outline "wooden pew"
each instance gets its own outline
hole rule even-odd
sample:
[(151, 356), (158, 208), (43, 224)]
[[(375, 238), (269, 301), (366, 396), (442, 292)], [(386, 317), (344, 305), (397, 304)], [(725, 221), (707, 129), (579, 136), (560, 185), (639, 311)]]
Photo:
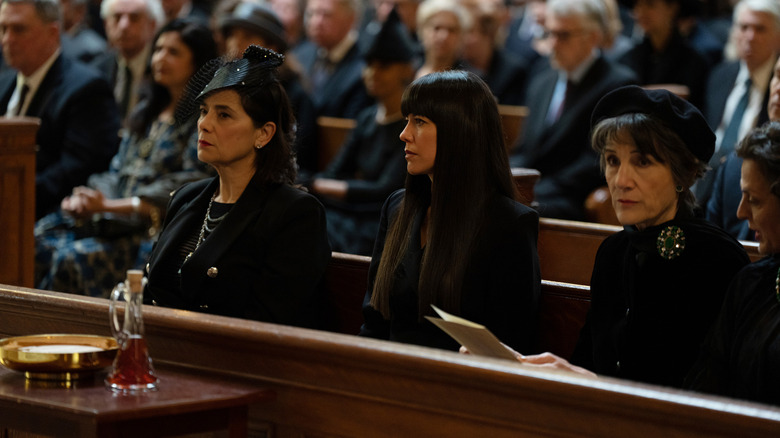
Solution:
[[(316, 121), (317, 125), (318, 147), (318, 166), (320, 170), (325, 169), (341, 147), (356, 123), (354, 119), (327, 117), (319, 117)], [(512, 148), (516, 140), (521, 134), (523, 125), (528, 113), (528, 108), (523, 106), (505, 105), (498, 105), (499, 112), (504, 132), (505, 144), (508, 151)]]
[[(562, 220), (547, 218), (541, 218), (538, 242), (538, 248), (542, 277), (547, 280), (589, 285), (592, 270), (598, 248), (602, 241), (608, 236), (622, 229), (622, 227), (612, 225)], [(741, 241), (752, 262), (763, 257), (758, 253), (758, 242)]]
[[(216, 376), (272, 389), (277, 395), (276, 401), (250, 407), (250, 436), (295, 437), (386, 437), (409, 436), (442, 437), (599, 437), (608, 436), (635, 437), (653, 436), (696, 437), (768, 437), (780, 433), (780, 408), (605, 378), (589, 379), (563, 373), (547, 372), (510, 361), (483, 358), (403, 344), (154, 307), (143, 308), (147, 339), (153, 360), (159, 367), (182, 367), (206, 376)], [(108, 302), (104, 299), (69, 295), (0, 285), (0, 337), (38, 333), (84, 333), (108, 335)], [(159, 391), (166, 391), (162, 380)]]
[(329, 117), (322, 116), (317, 118), (318, 166), (318, 170), (324, 170), (335, 156), (338, 152), (346, 140), (349, 134), (356, 125), (356, 121), (353, 119)]
[(498, 105), (498, 108), (505, 137), (505, 145), (508, 153), (509, 153), (522, 133), (522, 129), (529, 112), (528, 107), (511, 105)]
[(34, 282), (34, 239), (33, 230), (35, 219), (35, 137), (40, 122), (39, 119), (23, 117), (17, 118), (9, 118), (1, 117), (0, 122), (0, 253), (0, 283), (32, 287)]
[[(566, 358), (570, 357), (589, 308), (590, 302), (589, 286), (543, 280), (540, 301), (540, 310), (537, 346), (537, 351), (549, 351)], [(330, 331), (347, 334), (357, 334), (363, 321), (361, 309), (367, 286), (368, 270), (372, 258), (365, 256), (360, 256), (334, 252), (326, 272), (324, 292), (327, 312), (331, 317), (324, 328)]]

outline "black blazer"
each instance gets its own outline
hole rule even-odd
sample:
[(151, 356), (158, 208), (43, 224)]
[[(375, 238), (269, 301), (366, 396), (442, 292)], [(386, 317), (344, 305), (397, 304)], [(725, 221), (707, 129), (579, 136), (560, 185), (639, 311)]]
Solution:
[(725, 162), (716, 171), (712, 191), (706, 207), (706, 219), (719, 226), (735, 238), (741, 240), (753, 240), (754, 236), (748, 225), (747, 220), (738, 219), (736, 215), (738, 207), (742, 197), (740, 183), (742, 159), (732, 151)]
[[(119, 126), (118, 112), (110, 85), (92, 69), (61, 54), (54, 62), (30, 102), (26, 115), (40, 118), (41, 123), (36, 135), (38, 150), (36, 156), (36, 218), (40, 217), (58, 208), (62, 199), (71, 193), (73, 187), (85, 184), (89, 175), (107, 170), (110, 162), (117, 151), (119, 142), (118, 132)], [(0, 107), (4, 113), (16, 85), (16, 72), (9, 72), (0, 79)]]
[[(538, 214), (528, 207), (503, 196), (496, 195), (487, 204), (487, 222), (480, 230), (463, 279), (460, 316), (486, 326), (504, 343), (525, 354), (534, 352), (541, 279), (537, 252)], [(390, 303), (393, 314), (392, 320), (385, 320), (381, 313), (369, 305), (390, 221), (400, 208), (405, 193), (403, 189), (393, 193), (383, 207), (379, 231), (369, 271), (369, 283), (363, 306), (364, 322), (360, 335), (457, 351), (459, 344), (427, 320), (418, 321), (417, 287), (422, 252), (419, 243), (422, 214), (417, 218), (412, 230), (409, 249), (395, 272), (396, 280)], [(433, 315), (432, 308), (427, 312)]]
[(171, 267), (170, 259), (176, 259), (183, 242), (200, 229), (210, 199), (218, 186), (218, 178), (198, 181), (184, 186), (175, 193), (170, 201), (164, 227), (147, 266), (148, 283), (144, 299), (157, 305), (276, 323), (314, 327), (318, 321), (314, 315), (317, 310), (318, 287), (330, 257), (324, 209), (314, 197), (300, 190), (285, 185), (261, 183), (255, 176), (220, 225), (208, 237), (181, 268), (181, 290), (168, 290), (161, 287), (177, 267)]
[(523, 135), (515, 145), (510, 161), (513, 166), (540, 170), (542, 177), (535, 189), (541, 215), (583, 220), (584, 200), (589, 192), (605, 183), (599, 171), (597, 158), (590, 145), (590, 118), (595, 105), (602, 96), (618, 87), (636, 83), (636, 76), (626, 68), (609, 62), (599, 56), (573, 91), (567, 97), (562, 114), (556, 123), (548, 125), (545, 120), (558, 77), (558, 71), (548, 67), (531, 81), (528, 90), (527, 105), (530, 109)]
[[(365, 64), (359, 53), (358, 44), (354, 44), (341, 61), (335, 66), (335, 70), (322, 89), (318, 90), (312, 90), (310, 93), (318, 116), (325, 116), (355, 119), (359, 112), (373, 103), (373, 99), (368, 96), (362, 80), (362, 70)], [(302, 66), (305, 77), (311, 77), (317, 57), (318, 46), (310, 41), (305, 41), (294, 50), (294, 54)]]

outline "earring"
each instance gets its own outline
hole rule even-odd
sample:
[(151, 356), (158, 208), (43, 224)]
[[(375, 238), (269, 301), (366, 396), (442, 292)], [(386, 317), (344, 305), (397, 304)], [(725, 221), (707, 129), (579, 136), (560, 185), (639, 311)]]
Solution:
[(257, 150), (259, 150), (263, 147), (260, 145), (256, 145), (253, 147)]
[(677, 193), (682, 193), (683, 191), (683, 187), (681, 185), (677, 185), (675, 189)]

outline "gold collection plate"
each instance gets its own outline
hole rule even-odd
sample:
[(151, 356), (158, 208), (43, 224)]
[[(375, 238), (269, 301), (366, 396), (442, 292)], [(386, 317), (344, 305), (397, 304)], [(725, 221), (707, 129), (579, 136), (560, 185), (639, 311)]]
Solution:
[(65, 381), (75, 380), (90, 377), (97, 371), (111, 365), (118, 351), (116, 338), (92, 335), (54, 334), (36, 335), (13, 337), (0, 340), (0, 364), (12, 370), (23, 372), (28, 379), (56, 380)]

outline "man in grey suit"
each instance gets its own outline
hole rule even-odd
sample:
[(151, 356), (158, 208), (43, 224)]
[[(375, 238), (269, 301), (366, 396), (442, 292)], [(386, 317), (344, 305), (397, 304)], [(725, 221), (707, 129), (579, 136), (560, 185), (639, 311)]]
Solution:
[(753, 128), (761, 125), (768, 120), (767, 109), (769, 94), (769, 85), (774, 64), (780, 49), (780, 3), (776, 0), (742, 0), (735, 7), (733, 17), (732, 36), (738, 60), (720, 63), (710, 75), (706, 92), (704, 114), (710, 126), (716, 134), (716, 149), (709, 163), (711, 168), (693, 189), (700, 206), (705, 207), (712, 194), (714, 180), (718, 168), (724, 163), (739, 141)]
[(627, 68), (613, 64), (604, 59), (598, 48), (602, 41), (606, 27), (606, 13), (601, 0), (549, 0), (545, 25), (552, 50), (550, 57), (551, 66), (535, 75), (528, 88), (526, 105), (531, 109), (521, 138), (511, 154), (510, 161), (513, 167), (533, 168), (541, 171), (541, 178), (535, 187), (535, 198), (539, 204), (538, 210), (541, 216), (584, 221), (584, 202), (590, 192), (605, 183), (600, 171), (597, 156), (590, 146), (590, 116), (598, 100), (609, 91), (622, 86), (636, 83), (636, 76)]
[(305, 77), (309, 79), (308, 88), (318, 116), (325, 116), (347, 118), (355, 118), (360, 111), (372, 103), (367, 94), (361, 78), (364, 63), (356, 44), (358, 34), (356, 27), (361, 8), (359, 0), (308, 0), (305, 12), (307, 41), (299, 45), (294, 51), (303, 68)]

